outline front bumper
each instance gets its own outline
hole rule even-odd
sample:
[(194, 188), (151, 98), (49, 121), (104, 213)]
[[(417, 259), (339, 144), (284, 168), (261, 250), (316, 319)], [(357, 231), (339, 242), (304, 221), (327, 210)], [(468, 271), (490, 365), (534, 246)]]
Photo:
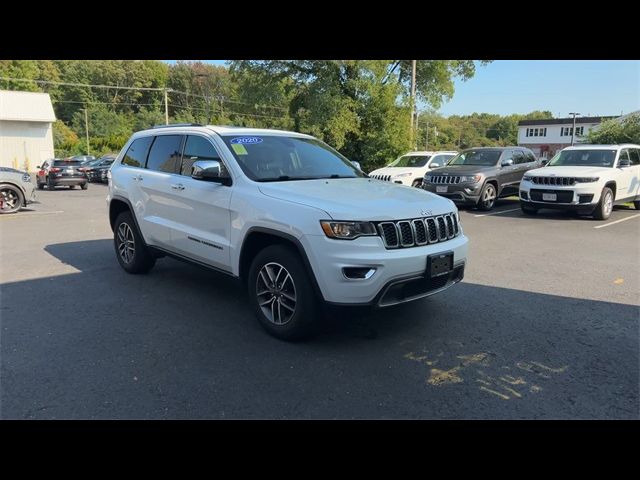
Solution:
[[(381, 237), (362, 237), (352, 241), (330, 239), (326, 236), (314, 235), (305, 235), (301, 239), (324, 300), (329, 303), (343, 305), (369, 305), (386, 306), (402, 303), (436, 293), (461, 280), (467, 258), (468, 238), (461, 232), (460, 235), (450, 240), (423, 246), (395, 249), (385, 249)], [(453, 253), (453, 272), (445, 283), (431, 283), (425, 276), (428, 256), (449, 251)], [(357, 279), (347, 278), (342, 269), (350, 267), (366, 267), (375, 269), (375, 273), (369, 278)]]
[[(596, 183), (577, 184), (570, 186), (555, 186), (539, 185), (524, 181), (520, 183), (519, 195), (520, 199), (524, 204), (539, 208), (564, 209), (578, 211), (593, 211), (600, 200), (600, 195), (602, 190), (602, 186)], [(542, 199), (542, 193), (547, 193), (556, 194), (557, 201), (546, 201)]]
[[(458, 204), (477, 204), (480, 198), (482, 187), (482, 183), (470, 184), (469, 183), (461, 184), (446, 185), (428, 184), (423, 181), (422, 186), (423, 189), (430, 192), (449, 199)], [(437, 192), (437, 187), (447, 187), (447, 192)]]

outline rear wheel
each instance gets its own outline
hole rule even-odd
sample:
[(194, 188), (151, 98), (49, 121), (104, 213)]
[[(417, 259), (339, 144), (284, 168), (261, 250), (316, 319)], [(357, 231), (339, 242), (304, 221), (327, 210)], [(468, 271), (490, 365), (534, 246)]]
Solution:
[(83, 183), (82, 185), (81, 183), (81, 189), (83, 190), (87, 190), (88, 186), (88, 184), (87, 183)]
[(22, 206), (24, 198), (20, 189), (12, 185), (6, 184), (0, 184), (0, 214), (16, 213)]
[(257, 318), (264, 329), (276, 338), (290, 341), (299, 340), (310, 336), (315, 332), (317, 321), (317, 301), (309, 275), (297, 251), (289, 247), (281, 245), (272, 245), (259, 252), (250, 266), (248, 277), (248, 288), (250, 300)]
[(640, 210), (640, 201), (635, 201), (633, 202), (635, 210)]
[(49, 190), (54, 190), (55, 186), (55, 184), (53, 180), (49, 177), (48, 179), (47, 177), (47, 186)]
[(491, 210), (494, 206), (497, 195), (496, 187), (491, 183), (487, 183), (484, 187), (481, 194), (480, 199), (478, 203), (478, 207), (480, 210), (487, 211)]
[(148, 272), (155, 264), (155, 259), (144, 243), (130, 212), (126, 211), (121, 213), (117, 218), (114, 227), (114, 245), (118, 261), (123, 269), (129, 273), (135, 274)]
[(600, 220), (605, 220), (609, 218), (611, 214), (613, 207), (614, 199), (612, 190), (608, 187), (604, 187), (602, 191), (599, 203), (595, 209), (593, 214), (595, 219)]

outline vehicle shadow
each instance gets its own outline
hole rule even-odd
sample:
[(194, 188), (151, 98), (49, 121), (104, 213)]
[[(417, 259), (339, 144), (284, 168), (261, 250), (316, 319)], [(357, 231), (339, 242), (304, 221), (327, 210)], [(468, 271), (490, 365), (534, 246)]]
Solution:
[(111, 239), (51, 244), (44, 249), (56, 259), (75, 268), (78, 272), (2, 284), (2, 418), (638, 418), (639, 346), (639, 306), (559, 296), (462, 282), (438, 295), (390, 309), (328, 309), (319, 336), (303, 343), (285, 343), (268, 336), (255, 320), (243, 288), (224, 275), (169, 259), (161, 259), (148, 275), (129, 275), (118, 266)]
[[(495, 216), (497, 217), (518, 218), (536, 220), (550, 220), (550, 219), (563, 221), (570, 220), (576, 220), (604, 222), (600, 220), (596, 220), (592, 215), (581, 215), (574, 211), (554, 209), (546, 209), (542, 208), (534, 215), (524, 214), (521, 210), (506, 212)], [(636, 210), (632, 207), (629, 207), (625, 205), (613, 206), (612, 216), (609, 219), (609, 221), (615, 220), (616, 213), (621, 212), (632, 212)]]

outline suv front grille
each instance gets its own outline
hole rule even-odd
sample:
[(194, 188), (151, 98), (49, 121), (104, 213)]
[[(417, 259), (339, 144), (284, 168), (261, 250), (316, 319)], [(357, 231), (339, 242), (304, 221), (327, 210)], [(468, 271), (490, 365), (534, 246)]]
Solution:
[(458, 184), (461, 180), (460, 176), (436, 175), (430, 175), (425, 177), (428, 183), (435, 184)]
[(391, 177), (391, 175), (370, 175), (370, 177), (376, 179), (386, 181), (390, 181)]
[(387, 249), (404, 248), (447, 241), (459, 235), (460, 231), (457, 214), (454, 212), (439, 216), (406, 220), (391, 222), (378, 222), (377, 227), (379, 232)]
[(554, 177), (532, 176), (531, 181), (535, 184), (544, 185), (567, 186), (572, 186), (576, 184), (576, 177)]

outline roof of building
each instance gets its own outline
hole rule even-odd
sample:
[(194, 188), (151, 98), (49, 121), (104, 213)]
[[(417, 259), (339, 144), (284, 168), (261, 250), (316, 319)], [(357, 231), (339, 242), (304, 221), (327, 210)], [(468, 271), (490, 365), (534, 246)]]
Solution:
[[(527, 120), (522, 120), (518, 122), (518, 126), (545, 125), (568, 124), (573, 124), (573, 117), (568, 117), (566, 118), (553, 118), (549, 119)], [(575, 121), (577, 125), (578, 124), (595, 123), (600, 123), (606, 120), (617, 118), (616, 116), (597, 116), (595, 117), (576, 117)]]
[(54, 122), (56, 119), (49, 94), (45, 93), (0, 90), (0, 120), (11, 121), (50, 122)]

